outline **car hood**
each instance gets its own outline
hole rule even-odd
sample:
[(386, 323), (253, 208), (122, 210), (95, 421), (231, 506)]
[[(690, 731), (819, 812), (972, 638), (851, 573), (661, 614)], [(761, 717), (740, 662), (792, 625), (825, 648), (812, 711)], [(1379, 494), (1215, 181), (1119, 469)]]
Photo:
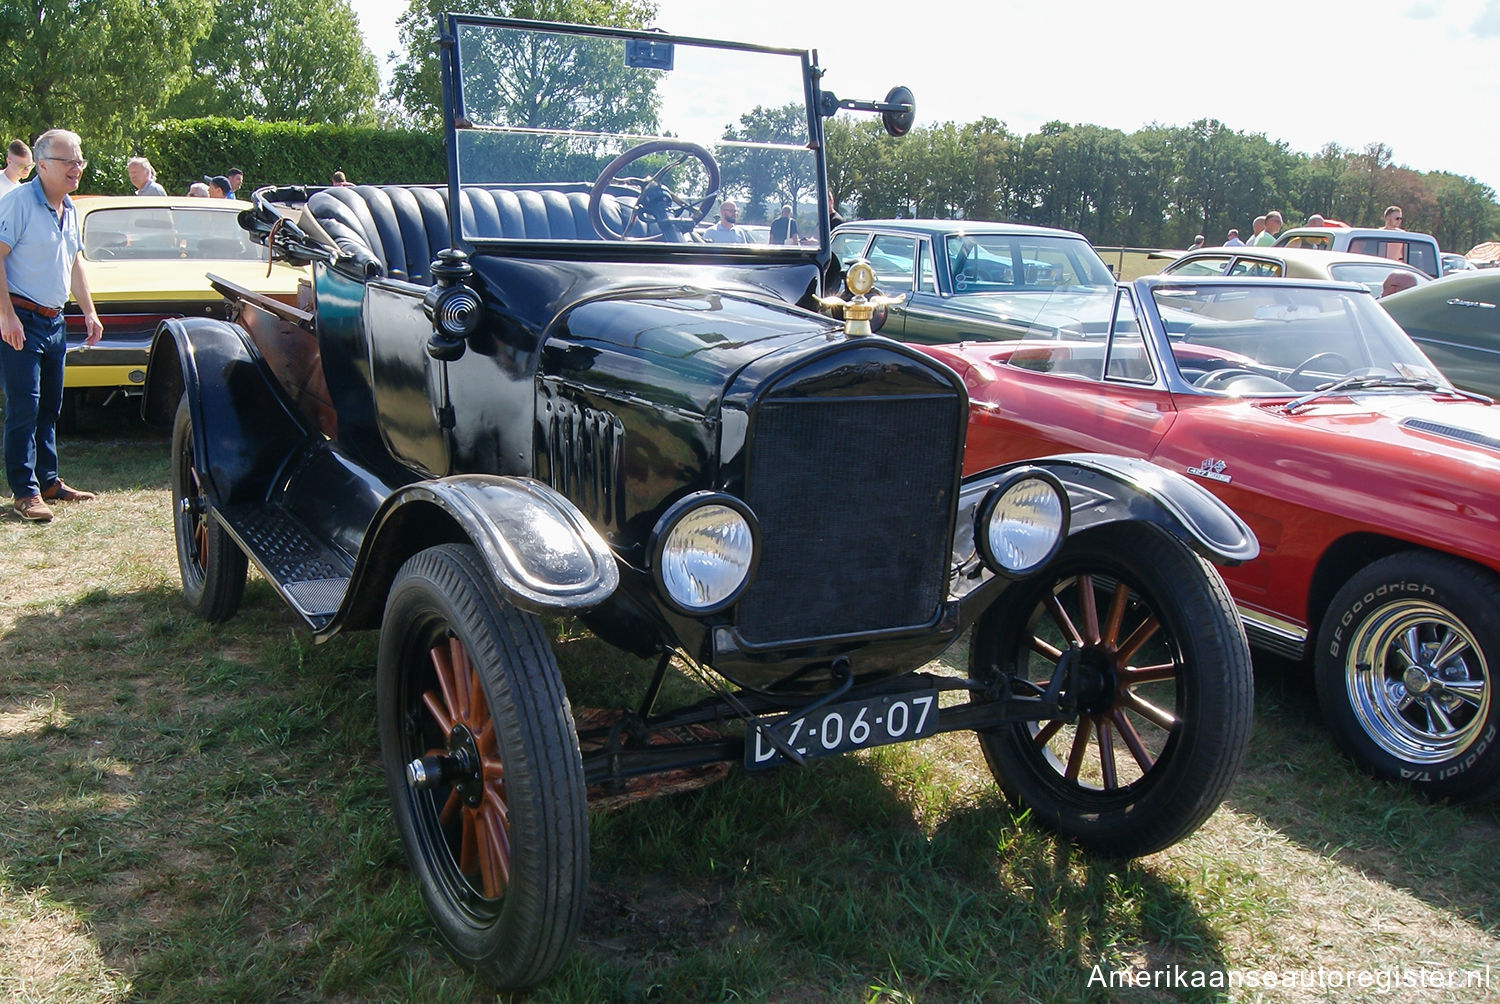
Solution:
[(1314, 402), (1287, 416), (1280, 404), (1256, 406), (1306, 428), (1320, 428), (1343, 437), (1353, 435), (1416, 451), (1428, 457), (1449, 456), (1500, 473), (1500, 406), (1420, 395), (1375, 393), (1354, 395), (1349, 398)]
[(259, 293), (288, 296), (296, 293), (299, 280), (308, 277), (308, 269), (279, 262), (273, 264), (269, 278), (265, 261), (233, 260), (183, 260), (179, 261), (85, 261), (84, 266), (92, 299), (101, 302), (140, 301), (144, 302), (217, 301), (223, 298), (209, 283), (207, 275), (212, 274)]
[(788, 350), (812, 352), (845, 337), (837, 323), (789, 305), (748, 295), (684, 287), (608, 291), (567, 308), (549, 329), (543, 359), (543, 374), (617, 395), (651, 392), (693, 413), (705, 414), (717, 406), (734, 374), (765, 357)]

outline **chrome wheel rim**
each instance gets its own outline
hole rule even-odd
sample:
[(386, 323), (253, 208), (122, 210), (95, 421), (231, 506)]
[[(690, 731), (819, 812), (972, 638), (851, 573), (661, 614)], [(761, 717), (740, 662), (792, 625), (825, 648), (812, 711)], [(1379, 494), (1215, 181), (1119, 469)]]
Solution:
[(1428, 764), (1454, 759), (1477, 739), (1488, 716), (1492, 687), (1487, 662), (1472, 632), (1454, 614), (1436, 605), (1418, 601), (1400, 601), (1381, 607), (1356, 630), (1351, 639), (1345, 664), (1346, 685), (1354, 713), (1368, 736), (1384, 751), (1406, 762)]

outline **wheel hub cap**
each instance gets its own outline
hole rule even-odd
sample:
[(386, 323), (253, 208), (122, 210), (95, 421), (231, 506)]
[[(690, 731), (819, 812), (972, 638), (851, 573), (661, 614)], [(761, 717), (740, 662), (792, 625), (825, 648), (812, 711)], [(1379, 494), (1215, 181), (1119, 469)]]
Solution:
[(1402, 600), (1385, 604), (1363, 621), (1353, 634), (1346, 652), (1345, 679), (1350, 705), (1362, 729), (1382, 750), (1410, 764), (1444, 763), (1460, 755), (1476, 742), (1488, 717), (1492, 696), (1492, 679), (1486, 658), (1469, 628), (1445, 607), (1424, 601)]

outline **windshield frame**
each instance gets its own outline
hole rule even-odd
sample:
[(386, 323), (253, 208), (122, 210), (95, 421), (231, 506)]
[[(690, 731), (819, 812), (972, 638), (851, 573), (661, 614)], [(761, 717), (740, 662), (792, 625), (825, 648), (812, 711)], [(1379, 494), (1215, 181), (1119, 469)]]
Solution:
[[(449, 225), (455, 244), (473, 253), (521, 253), (574, 258), (656, 258), (664, 256), (679, 260), (715, 260), (722, 265), (725, 255), (750, 263), (778, 260), (827, 262), (830, 227), (826, 207), (828, 200), (821, 92), (816, 84), (821, 72), (814, 51), (644, 30), (449, 13), (444, 19), (440, 48), (446, 147)], [(461, 135), (475, 128), (465, 115), (463, 68), (459, 42), (463, 28), (490, 28), (689, 47), (796, 59), (801, 74), (801, 99), (806, 122), (811, 192), (803, 206), (818, 221), (815, 228), (804, 228), (804, 235), (817, 238), (806, 245), (732, 244), (703, 243), (691, 238), (681, 241), (607, 240), (601, 237), (567, 240), (494, 237), (469, 232), (464, 226), (461, 191), (465, 186), (460, 148)], [(742, 218), (740, 222), (748, 227), (772, 221)], [(719, 197), (705, 219), (715, 220)], [(472, 187), (502, 187), (502, 183), (475, 183)], [(527, 183), (512, 183), (516, 190), (524, 189)]]

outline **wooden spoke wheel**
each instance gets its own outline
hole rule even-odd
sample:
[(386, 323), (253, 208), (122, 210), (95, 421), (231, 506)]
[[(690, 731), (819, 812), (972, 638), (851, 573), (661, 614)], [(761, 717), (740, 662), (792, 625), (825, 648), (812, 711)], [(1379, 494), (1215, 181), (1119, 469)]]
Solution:
[(1250, 657), (1238, 617), (1219, 575), (1169, 533), (1146, 524), (1118, 524), (1090, 531), (1068, 542), (1058, 560), (1033, 578), (1012, 585), (981, 619), (972, 648), (973, 672), (979, 680), (1007, 676), (1013, 695), (1041, 696), (1057, 678), (1074, 712), (1066, 716), (1013, 724), (981, 734), (981, 745), (1006, 797), (1047, 826), (1090, 849), (1115, 856), (1136, 856), (1168, 846), (1194, 830), (1219, 804), (1241, 760), (1248, 740), (1253, 701)]
[(433, 920), (455, 957), (499, 988), (520, 988), (540, 982), (559, 964), (576, 934), (586, 890), (588, 842), (585, 785), (577, 738), (560, 675), (538, 620), (505, 603), (477, 551), (468, 546), (446, 545), (417, 553), (399, 571), (386, 601), (377, 674), (380, 731), (387, 786), (408, 861)]

